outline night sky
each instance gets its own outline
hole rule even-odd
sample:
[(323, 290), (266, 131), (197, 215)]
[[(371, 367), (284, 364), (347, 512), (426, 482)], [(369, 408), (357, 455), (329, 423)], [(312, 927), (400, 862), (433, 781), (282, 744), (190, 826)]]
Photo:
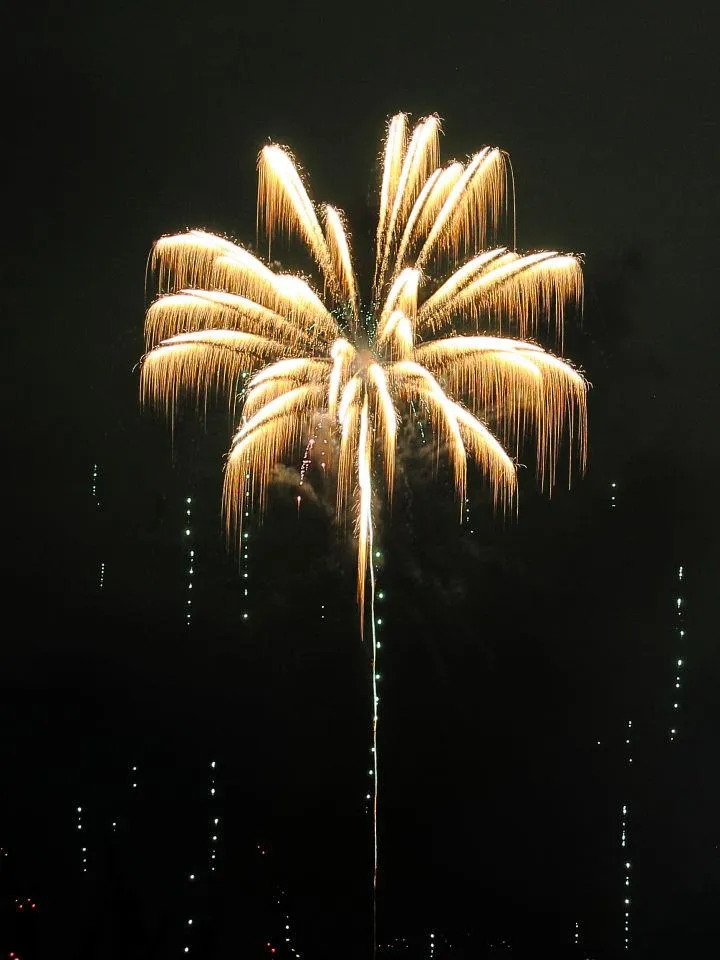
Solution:
[[(418, 456), (404, 464), (393, 509), (381, 521), (384, 653), (382, 686), (379, 941), (408, 938), (407, 958), (428, 957), (429, 931), (438, 931), (435, 957), (496, 955), (613, 958), (708, 958), (720, 945), (720, 808), (717, 607), (719, 508), (717, 240), (719, 135), (716, 8), (708, 2), (680, 8), (639, 3), (361, 4), (99, 3), (21, 6), (5, 36), (3, 311), (11, 335), (6, 368), (3, 669), (0, 673), (0, 848), (0, 956), (169, 958), (182, 956), (185, 917), (195, 916), (194, 956), (263, 958), (278, 929), (270, 890), (286, 889), (298, 951), (308, 960), (370, 956), (370, 825), (366, 812), (369, 705), (367, 657), (358, 637), (351, 546), (337, 536), (322, 497), (297, 511), (293, 483), (279, 483), (263, 526), (253, 528), (246, 605), (236, 556), (226, 550), (220, 513), (222, 466), (232, 424), (220, 406), (202, 424), (188, 408), (174, 430), (137, 403), (147, 256), (156, 237), (196, 226), (255, 242), (256, 153), (269, 138), (290, 145), (309, 176), (313, 197), (345, 209), (359, 250), (373, 238), (380, 142), (388, 116), (400, 110), (443, 117), (442, 158), (463, 157), (487, 143), (509, 151), (517, 186), (518, 248), (578, 251), (585, 257), (585, 310), (567, 329), (564, 351), (591, 380), (589, 466), (572, 490), (542, 497), (529, 470), (522, 471), (518, 519), (494, 518), (480, 476), (470, 474), (471, 525), (460, 529), (448, 477)], [(183, 877), (207, 859), (209, 762), (217, 761), (218, 804), (224, 823), (217, 878), (190, 895)], [(623, 951), (621, 806), (628, 803), (632, 872), (631, 950)], [(184, 520), (189, 495), (197, 554), (192, 628), (185, 627)], [(88, 875), (82, 875), (75, 808), (87, 811)], [(678, 653), (676, 597), (681, 564), (685, 641)], [(38, 899), (37, 916), (19, 919), (12, 902), (21, 895)], [(676, 657), (685, 658), (680, 710), (673, 712)], [(628, 765), (627, 722), (632, 720), (632, 765)]]

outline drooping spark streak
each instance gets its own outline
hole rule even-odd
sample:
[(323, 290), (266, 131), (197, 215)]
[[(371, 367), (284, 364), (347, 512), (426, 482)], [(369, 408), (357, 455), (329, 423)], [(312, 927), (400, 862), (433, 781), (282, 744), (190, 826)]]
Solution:
[(418, 324), (420, 332), (438, 333), (459, 314), (470, 317), (479, 325), (495, 314), (514, 316), (518, 318), (518, 333), (524, 338), (535, 331), (539, 318), (550, 315), (561, 337), (565, 304), (580, 304), (582, 296), (582, 277), (577, 259), (547, 251), (523, 256), (512, 253), (499, 254), (496, 260), (488, 258), (488, 270), (482, 270), (476, 278), (458, 289), (451, 296), (447, 290), (440, 305), (429, 300), (419, 311)]
[(365, 577), (362, 572), (368, 570), (368, 559), (372, 548), (371, 485), (371, 452), (372, 444), (370, 433), (368, 399), (366, 393), (360, 413), (359, 438), (357, 460), (357, 467), (359, 498), (358, 519), (358, 602), (362, 632), (365, 606)]
[(500, 247), (488, 251), (484, 251), (457, 269), (423, 304), (422, 315), (431, 315), (439, 313), (443, 307), (452, 302), (452, 298), (461, 290), (490, 263), (508, 254), (506, 248)]
[(182, 395), (202, 409), (212, 395), (221, 394), (240, 415), (224, 469), (223, 508), (229, 534), (242, 538), (252, 508), (264, 510), (276, 463), (299, 458), (322, 427), (322, 471), (336, 484), (336, 511), (341, 530), (353, 517), (358, 559), (357, 591), (362, 625), (372, 564), (373, 510), (376, 500), (377, 461), (387, 497), (391, 498), (396, 471), (398, 421), (416, 422), (426, 443), (425, 422), (433, 427), (436, 454), (449, 457), (462, 520), (468, 459), (476, 461), (489, 480), (495, 504), (507, 508), (516, 494), (515, 462), (528, 439), (535, 447), (541, 486), (553, 487), (557, 462), (566, 437), (570, 464), (577, 451), (582, 469), (586, 450), (586, 380), (570, 364), (525, 338), (537, 334), (546, 318), (561, 344), (566, 307), (583, 305), (580, 258), (551, 251), (523, 254), (493, 242), (504, 212), (506, 157), (497, 147), (484, 147), (467, 162), (440, 167), (438, 144), (441, 123), (435, 115), (421, 119), (410, 132), (407, 115), (397, 114), (389, 123), (383, 154), (372, 294), (364, 302), (354, 269), (349, 235), (341, 211), (330, 205), (319, 215), (289, 150), (271, 143), (258, 157), (258, 227), (268, 235), (298, 236), (319, 269), (321, 296), (307, 278), (276, 272), (236, 242), (198, 230), (159, 239), (150, 258), (159, 296), (148, 308), (145, 329), (148, 350), (141, 365), (141, 399), (172, 416)]
[(436, 169), (427, 179), (410, 212), (398, 249), (395, 265), (396, 272), (402, 268), (406, 252), (413, 237), (413, 232), (420, 218), (427, 206), (434, 187), (442, 174), (441, 169)]
[(377, 291), (379, 266), (381, 262), (387, 230), (388, 218), (394, 203), (401, 170), (406, 149), (407, 135), (407, 115), (398, 112), (390, 121), (385, 146), (382, 183), (380, 193), (380, 203), (376, 241), (376, 268), (374, 287)]
[(384, 339), (385, 333), (384, 329), (390, 316), (396, 309), (409, 314), (415, 315), (419, 273), (414, 268), (405, 268), (395, 279), (389, 289), (385, 303), (380, 313), (377, 330), (377, 336), (378, 342)]
[(333, 363), (328, 386), (328, 415), (331, 420), (335, 418), (338, 400), (340, 385), (347, 372), (349, 366), (355, 354), (355, 350), (346, 339), (338, 339), (333, 343), (330, 353)]
[(255, 413), (259, 413), (271, 400), (276, 400), (292, 388), (311, 383), (322, 383), (326, 378), (328, 365), (327, 361), (302, 358), (294, 358), (279, 361), (266, 367), (249, 381), (243, 408), (246, 419), (251, 419)]
[(436, 379), (425, 367), (413, 361), (400, 361), (390, 367), (390, 372), (397, 385), (398, 391), (405, 391), (408, 399), (417, 398), (425, 401), (430, 412), (432, 424), (437, 435), (441, 437), (446, 447), (447, 455), (453, 469), (457, 494), (459, 498), (464, 499), (466, 472), (466, 451), (452, 401), (447, 396)]
[(397, 415), (389, 388), (386, 373), (378, 363), (371, 363), (368, 368), (368, 378), (375, 388), (377, 408), (374, 418), (378, 425), (383, 436), (384, 467), (386, 486), (391, 495), (394, 483), (395, 452), (397, 429)]
[(268, 145), (261, 151), (258, 161), (258, 222), (261, 218), (269, 239), (279, 230), (289, 233), (294, 229), (298, 229), (327, 281), (337, 286), (337, 276), (332, 269), (332, 259), (316, 213), (291, 155), (279, 145)]
[(442, 170), (434, 183), (419, 215), (417, 224), (414, 230), (415, 240), (426, 237), (458, 181), (462, 176), (465, 169), (463, 164), (457, 161), (450, 164)]
[(358, 293), (352, 263), (346, 228), (339, 210), (329, 205), (325, 205), (325, 217), (327, 240), (328, 247), (334, 271), (339, 280), (341, 291), (350, 307), (354, 324), (358, 323)]
[[(240, 257), (246, 253), (240, 247), (225, 239), (200, 230), (191, 230), (183, 234), (165, 236), (155, 243), (151, 256), (151, 267), (156, 276), (158, 290), (164, 290), (171, 286), (175, 291), (187, 285), (207, 287), (212, 275), (212, 268), (217, 258), (227, 254)], [(258, 272), (267, 271), (266, 267), (249, 254), (246, 255), (257, 264)]]
[(437, 248), (457, 254), (462, 245), (469, 245), (473, 239), (480, 245), (484, 244), (487, 231), (487, 215), (493, 223), (498, 220), (502, 199), (504, 180), (503, 155), (499, 150), (486, 147), (474, 156), (450, 190), (427, 236), (416, 262), (419, 269), (423, 268), (430, 256)]
[(418, 122), (410, 139), (398, 180), (397, 187), (386, 231), (383, 255), (378, 275), (380, 288), (382, 287), (399, 223), (406, 220), (423, 182), (437, 166), (439, 155), (438, 137), (440, 128), (439, 119), (432, 116)]

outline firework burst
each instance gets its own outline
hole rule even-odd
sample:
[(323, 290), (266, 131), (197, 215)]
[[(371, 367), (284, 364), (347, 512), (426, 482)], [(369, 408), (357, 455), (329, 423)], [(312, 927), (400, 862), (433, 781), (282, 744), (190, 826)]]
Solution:
[(475, 461), (487, 479), (496, 504), (507, 506), (516, 494), (516, 461), (525, 434), (534, 440), (541, 484), (548, 489), (555, 483), (558, 452), (565, 435), (584, 465), (586, 446), (586, 381), (572, 366), (531, 340), (545, 320), (561, 343), (564, 310), (582, 299), (582, 276), (579, 258), (552, 251), (521, 253), (493, 243), (505, 212), (506, 158), (500, 149), (485, 147), (463, 163), (439, 164), (439, 118), (425, 117), (410, 131), (405, 113), (390, 119), (383, 153), (374, 281), (366, 299), (362, 299), (343, 213), (333, 206), (315, 207), (294, 159), (287, 148), (267, 144), (259, 154), (258, 226), (270, 239), (280, 233), (301, 239), (317, 268), (319, 284), (293, 274), (275, 272), (248, 250), (224, 238), (198, 230), (161, 238), (153, 247), (152, 266), (160, 294), (147, 311), (145, 327), (147, 350), (141, 369), (141, 398), (171, 411), (183, 392), (204, 404), (210, 391), (227, 395), (232, 405), (240, 392), (241, 417), (226, 460), (223, 507), (230, 532), (240, 532), (247, 502), (263, 510), (276, 463), (301, 459), (309, 439), (321, 433), (330, 441), (326, 472), (335, 479), (338, 519), (353, 518), (357, 547), (359, 609), (362, 623), (377, 489), (392, 498), (399, 419), (419, 417), (431, 425), (435, 445), (447, 455), (460, 507), (464, 500), (468, 459)]
[[(315, 207), (292, 155), (285, 147), (269, 144), (259, 153), (258, 227), (270, 240), (279, 233), (300, 238), (318, 271), (315, 283), (299, 275), (276, 272), (247, 249), (227, 239), (198, 230), (161, 238), (154, 246), (151, 261), (159, 295), (147, 311), (145, 329), (147, 349), (141, 368), (141, 398), (171, 414), (183, 393), (204, 406), (210, 393), (224, 394), (241, 416), (227, 457), (223, 499), (228, 532), (240, 535), (249, 507), (264, 509), (276, 464), (302, 461), (299, 480), (302, 484), (316, 448), (323, 449), (322, 469), (335, 483), (337, 513), (341, 526), (353, 519), (357, 548), (357, 588), (362, 633), (369, 576), (371, 615), (374, 608), (373, 515), (379, 489), (392, 498), (396, 464), (398, 425), (402, 419), (430, 424), (437, 454), (444, 453), (449, 461), (462, 520), (469, 459), (477, 463), (488, 482), (495, 504), (506, 508), (516, 496), (516, 462), (526, 435), (534, 442), (541, 485), (548, 490), (555, 483), (557, 458), (564, 438), (569, 438), (569, 463), (576, 453), (582, 469), (586, 454), (586, 381), (572, 366), (532, 341), (543, 321), (561, 344), (565, 309), (582, 301), (582, 276), (579, 258), (554, 251), (519, 253), (495, 242), (505, 212), (506, 158), (500, 149), (485, 147), (463, 163), (439, 164), (439, 118), (425, 117), (411, 130), (402, 112), (390, 120), (384, 145), (373, 283), (364, 299), (354, 268), (350, 240), (343, 214), (334, 206)], [(376, 950), (376, 899), (378, 868), (378, 712), (375, 619), (372, 615), (373, 955)]]

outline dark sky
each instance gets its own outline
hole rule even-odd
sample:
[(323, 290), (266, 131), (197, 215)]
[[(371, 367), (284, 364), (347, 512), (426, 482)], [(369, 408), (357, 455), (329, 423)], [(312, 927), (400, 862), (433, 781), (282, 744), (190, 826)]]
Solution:
[[(82, 793), (95, 810), (125, 802), (127, 765), (140, 756), (149, 777), (147, 795), (166, 812), (126, 815), (142, 874), (171, 876), (204, 805), (193, 793), (214, 750), (223, 761), (225, 812), (231, 824), (222, 902), (206, 920), (232, 941), (255, 928), (228, 895), (231, 882), (252, 889), (251, 854), (260, 835), (268, 838), (293, 895), (305, 957), (366, 956), (368, 836), (362, 805), (367, 727), (366, 666), (356, 631), (351, 554), (312, 504), (298, 522), (289, 490), (279, 490), (264, 528), (254, 532), (252, 624), (243, 624), (237, 564), (224, 550), (219, 513), (222, 458), (230, 427), (221, 412), (203, 429), (188, 412), (172, 445), (167, 427), (138, 409), (136, 363), (142, 351), (145, 265), (154, 238), (194, 225), (254, 241), (257, 151), (269, 137), (290, 145), (310, 176), (313, 196), (345, 208), (359, 244), (371, 231), (379, 143), (388, 114), (438, 112), (444, 121), (443, 155), (462, 157), (488, 142), (510, 151), (517, 187), (519, 247), (581, 251), (586, 263), (585, 318), (568, 331), (566, 348), (592, 381), (589, 473), (572, 492), (547, 500), (523, 477), (520, 518), (506, 526), (491, 517), (478, 482), (471, 489), (475, 534), (458, 530), (446, 481), (431, 482), (423, 462), (408, 462), (396, 508), (382, 526), (388, 631), (384, 675), (381, 937), (423, 935), (431, 927), (483, 943), (509, 937), (517, 957), (541, 944), (562, 956), (580, 919), (590, 957), (620, 956), (618, 811), (628, 792), (637, 810), (634, 957), (708, 957), (717, 948), (720, 884), (716, 608), (718, 509), (716, 226), (718, 221), (717, 14), (714, 5), (520, 3), (421, 8), (419, 4), (112, 4), (102, 1), (16, 9), (2, 57), (5, 96), (3, 310), (11, 332), (6, 371), (6, 623), (2, 688), (2, 763), (16, 787), (3, 798), (0, 844), (10, 849), (23, 884), (40, 886), (58, 913), (73, 875), (72, 798)], [(689, 671), (680, 742), (666, 743), (672, 686), (674, 577), (681, 562), (687, 574)], [(199, 555), (194, 630), (183, 633), (182, 503), (196, 497)], [(162, 956), (177, 956), (172, 923), (183, 894), (168, 894)], [(624, 724), (631, 716), (639, 733), (632, 779), (623, 763)], [(101, 512), (92, 511), (90, 473), (99, 462)], [(64, 930), (71, 939), (89, 924), (64, 912)], [(95, 574), (101, 556), (108, 566), (100, 597)], [(618, 508), (610, 512), (610, 482), (618, 483)]]

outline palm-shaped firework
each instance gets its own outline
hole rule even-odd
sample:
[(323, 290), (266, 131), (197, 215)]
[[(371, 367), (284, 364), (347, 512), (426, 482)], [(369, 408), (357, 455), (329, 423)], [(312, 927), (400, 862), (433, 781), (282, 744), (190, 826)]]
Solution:
[[(515, 457), (525, 432), (534, 436), (542, 485), (552, 487), (560, 444), (566, 433), (584, 465), (586, 445), (586, 381), (573, 367), (527, 339), (546, 317), (560, 341), (565, 307), (582, 299), (582, 277), (578, 258), (549, 251), (521, 254), (502, 246), (487, 246), (505, 212), (506, 160), (501, 150), (486, 147), (463, 163), (439, 167), (439, 118), (421, 119), (408, 136), (408, 117), (400, 112), (390, 121), (384, 150), (374, 277), (370, 299), (362, 300), (342, 214), (329, 205), (318, 214), (288, 149), (268, 144), (259, 155), (258, 223), (270, 238), (277, 232), (298, 234), (320, 271), (322, 298), (303, 276), (276, 273), (249, 251), (224, 238), (196, 230), (158, 240), (151, 256), (160, 294), (146, 313), (147, 352), (141, 368), (142, 398), (171, 410), (184, 390), (203, 403), (211, 390), (227, 393), (233, 407), (240, 385), (242, 417), (227, 457), (223, 504), (229, 529), (239, 532), (252, 507), (264, 508), (275, 465), (295, 457), (305, 471), (320, 437), (325, 473), (335, 477), (338, 519), (354, 516), (358, 551), (358, 597), (362, 629), (367, 575), (372, 578), (373, 512), (376, 477), (382, 477), (388, 497), (392, 495), (400, 417), (430, 422), (437, 451), (447, 452), (462, 512), (469, 454), (487, 476), (496, 504), (510, 504), (516, 489)], [(377, 881), (378, 715), (375, 629), (372, 620), (373, 916)], [(498, 437), (486, 425), (491, 419)]]
[[(433, 115), (418, 122), (408, 137), (408, 117), (400, 112), (390, 120), (384, 151), (373, 290), (366, 307), (361, 299), (342, 213), (326, 204), (319, 217), (288, 149), (268, 144), (259, 155), (258, 221), (270, 238), (279, 231), (300, 235), (320, 271), (323, 298), (304, 277), (276, 273), (245, 249), (221, 237), (195, 230), (157, 240), (152, 257), (161, 296), (148, 308), (141, 390), (144, 399), (172, 408), (183, 389), (203, 400), (211, 388), (226, 392), (233, 400), (242, 381), (242, 418), (228, 453), (223, 502), (229, 527), (239, 530), (250, 505), (263, 508), (275, 465), (301, 455), (309, 440), (322, 434), (332, 441), (324, 468), (337, 477), (337, 512), (341, 519), (354, 510), (358, 552), (358, 598), (362, 617), (371, 543), (374, 478), (381, 474), (388, 495), (393, 494), (398, 418), (422, 416), (431, 423), (436, 444), (447, 453), (461, 505), (464, 495), (468, 454), (477, 461), (489, 481), (496, 502), (509, 503), (516, 488), (515, 463), (507, 451), (517, 454), (523, 433), (534, 434), (542, 484), (553, 485), (558, 447), (566, 429), (576, 442), (582, 463), (585, 456), (586, 382), (576, 370), (533, 342), (496, 335), (506, 327), (522, 339), (535, 332), (540, 317), (548, 317), (560, 336), (565, 306), (582, 298), (582, 277), (578, 258), (549, 251), (521, 254), (502, 246), (485, 247), (505, 210), (506, 158), (500, 149), (486, 147), (465, 162), (439, 166), (439, 119)], [(491, 418), (500, 440), (487, 427)]]

